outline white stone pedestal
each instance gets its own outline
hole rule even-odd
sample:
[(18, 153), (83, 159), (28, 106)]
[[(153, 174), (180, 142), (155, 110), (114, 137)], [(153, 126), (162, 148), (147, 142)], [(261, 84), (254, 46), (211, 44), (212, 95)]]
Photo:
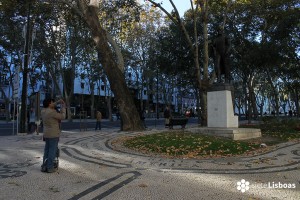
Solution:
[(261, 131), (260, 129), (246, 128), (226, 128), (200, 127), (195, 127), (197, 128), (192, 128), (188, 129), (190, 132), (213, 136), (219, 136), (229, 138), (235, 140), (245, 140), (250, 139), (257, 138), (261, 137)]
[(237, 128), (238, 126), (238, 116), (234, 116), (232, 101), (231, 91), (229, 90), (222, 90), (218, 91), (212, 91), (207, 93), (207, 127), (226, 128)]

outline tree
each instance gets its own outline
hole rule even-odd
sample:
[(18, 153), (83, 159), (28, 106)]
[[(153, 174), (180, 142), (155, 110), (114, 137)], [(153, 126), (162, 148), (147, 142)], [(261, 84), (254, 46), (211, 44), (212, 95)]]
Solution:
[[(243, 79), (252, 84), (248, 84), (249, 91), (253, 91), (263, 83), (268, 86), (269, 94), (271, 94), (274, 104), (274, 110), (278, 115), (280, 106), (279, 91), (279, 82), (291, 73), (284, 69), (291, 67), (299, 60), (299, 55), (297, 56), (297, 35), (299, 35), (299, 25), (297, 28), (300, 19), (294, 16), (300, 14), (296, 12), (297, 3), (293, 0), (285, 1), (279, 0), (277, 1), (236, 1), (228, 15), (228, 26), (231, 31), (233, 51), (232, 61), (232, 66), (236, 74), (244, 74)], [(251, 105), (251, 110), (256, 111), (256, 106), (255, 99), (253, 98), (248, 100)], [(250, 95), (254, 98), (254, 93)], [(216, 9), (214, 12), (218, 12)]]
[[(126, 57), (125, 56), (125, 61), (130, 68), (134, 73), (135, 80), (132, 86), (138, 90), (138, 95), (141, 99), (139, 107), (140, 111), (146, 107), (146, 110), (149, 110), (149, 106), (150, 96), (155, 93), (151, 91), (151, 87), (147, 83), (153, 82), (156, 75), (154, 68), (156, 68), (154, 62), (150, 63), (153, 57), (151, 54), (151, 46), (155, 41), (157, 39), (156, 35), (158, 30), (160, 30), (163, 23), (163, 19), (160, 12), (159, 12), (148, 4), (145, 4), (140, 14), (139, 21), (135, 22), (132, 24), (128, 35), (125, 39), (123, 44)], [(145, 89), (146, 89), (148, 98), (146, 104), (147, 105), (143, 105), (142, 97)]]
[[(195, 6), (192, 0), (190, 0), (191, 8), (191, 14), (193, 22), (193, 31), (190, 35), (185, 26), (184, 21), (182, 20), (176, 7), (172, 0), (169, 0), (174, 10), (170, 13), (164, 9), (162, 5), (152, 0), (149, 0), (153, 6), (157, 7), (163, 11), (168, 17), (182, 32), (189, 48), (191, 53), (193, 56), (193, 61), (196, 79), (196, 84), (198, 88), (201, 99), (201, 112), (200, 110), (201, 118), (201, 125), (206, 127), (207, 123), (207, 102), (206, 98), (208, 86), (208, 46), (206, 25), (203, 25), (204, 29), (203, 30), (205, 40), (204, 45), (204, 54), (203, 71), (201, 70), (200, 66), (198, 36), (197, 21), (200, 19), (198, 14), (199, 10), (198, 8), (199, 4), (197, 2)], [(200, 5), (202, 9), (203, 14), (202, 19), (204, 23), (207, 23), (206, 19), (207, 15), (206, 11), (207, 7), (204, 1)], [(203, 76), (202, 77), (201, 72), (203, 72)]]
[[(77, 9), (78, 13), (86, 23), (89, 28), (91, 32), (91, 36), (95, 43), (95, 47), (98, 52), (98, 56), (101, 63), (106, 73), (111, 86), (111, 88), (114, 93), (118, 107), (119, 107), (122, 121), (122, 130), (126, 131), (131, 130), (142, 130), (143, 128), (142, 124), (140, 120), (138, 112), (135, 106), (132, 98), (126, 84), (122, 70), (118, 67), (123, 64), (117, 64), (121, 60), (115, 61), (116, 52), (115, 54), (116, 49), (114, 48), (115, 44), (108, 32), (105, 30), (99, 22), (98, 7), (100, 5), (88, 4), (83, 0), (78, 0), (76, 9)], [(116, 56), (120, 56), (119, 54)]]
[[(7, 23), (0, 23), (0, 36), (1, 34), (0, 43), (0, 79), (1, 77), (0, 86), (0, 96), (4, 97), (6, 110), (6, 120), (10, 120), (10, 110), (8, 109), (11, 104), (12, 99), (10, 95), (6, 93), (4, 89), (11, 86), (13, 92), (15, 86), (13, 78), (18, 71), (21, 65), (21, 52), (24, 45), (24, 40), (21, 34), (17, 34), (21, 28), (20, 26), (22, 19), (13, 17), (18, 14), (17, 9), (10, 8), (12, 2), (8, 1), (1, 1), (2, 5), (0, 7), (0, 20)], [(21, 6), (18, 5), (14, 7)]]
[[(1, 9), (4, 8), (1, 11), (1, 17), (3, 17), (7, 20), (13, 23), (7, 26), (11, 26), (12, 29), (17, 29), (18, 27), (16, 24), (17, 21), (22, 21), (22, 18), (27, 18), (26, 31), (26, 33), (24, 60), (23, 68), (21, 70), (23, 73), (23, 85), (21, 103), (22, 104), (21, 108), (20, 127), (20, 132), (26, 132), (25, 128), (26, 116), (26, 109), (27, 87), (27, 77), (28, 69), (27, 69), (29, 61), (29, 55), (30, 37), (32, 29), (31, 28), (30, 17), (31, 1), (26, 2), (25, 10), (24, 8), (19, 2), (9, 1), (3, 1), (1, 5)], [(4, 43), (9, 44), (10, 42), (9, 38), (5, 38), (3, 41)], [(20, 40), (18, 41), (24, 41), (20, 39), (21, 34), (16, 34), (16, 38)], [(19, 51), (23, 48), (20, 48), (16, 50), (17, 48), (14, 51)], [(15, 16), (20, 16), (19, 18), (15, 18)], [(9, 29), (3, 29), (7, 31)], [(18, 31), (14, 32), (18, 33)]]

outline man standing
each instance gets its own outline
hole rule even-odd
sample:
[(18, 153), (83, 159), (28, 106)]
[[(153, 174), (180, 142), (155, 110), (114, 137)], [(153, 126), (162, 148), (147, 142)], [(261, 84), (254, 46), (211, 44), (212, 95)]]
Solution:
[(62, 99), (57, 102), (61, 104), (60, 114), (55, 109), (56, 104), (53, 99), (46, 99), (43, 101), (43, 105), (44, 109), (41, 112), (41, 114), (43, 122), (43, 133), (44, 131), (43, 137), (45, 144), (43, 160), (43, 165), (46, 165), (46, 168), (42, 168), (44, 173), (45, 172), (52, 173), (56, 171), (54, 167), (54, 160), (57, 153), (58, 145), (59, 138), (61, 130), (60, 131), (59, 125), (61, 120), (65, 119), (66, 115), (66, 112), (65, 103)]
[(30, 134), (33, 133), (38, 134), (37, 129), (36, 119), (36, 115), (34, 109), (35, 108), (31, 108), (29, 114), (29, 129), (28, 129)]
[(170, 126), (170, 120), (171, 114), (170, 110), (168, 106), (167, 105), (164, 111), (165, 125), (166, 128)]
[(147, 128), (145, 121), (145, 110), (143, 109), (139, 112), (140, 118), (143, 123), (144, 128)]
[(96, 125), (95, 129), (96, 131), (98, 127), (100, 131), (101, 129), (101, 125), (102, 115), (100, 111), (97, 111), (96, 120)]

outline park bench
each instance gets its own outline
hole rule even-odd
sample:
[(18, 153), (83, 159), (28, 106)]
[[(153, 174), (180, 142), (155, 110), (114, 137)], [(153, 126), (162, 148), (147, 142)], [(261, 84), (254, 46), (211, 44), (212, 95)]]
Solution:
[(188, 121), (188, 118), (184, 117), (174, 117), (170, 119), (170, 121), (169, 128), (172, 129), (173, 129), (173, 126), (177, 125), (181, 125), (181, 128), (184, 129)]

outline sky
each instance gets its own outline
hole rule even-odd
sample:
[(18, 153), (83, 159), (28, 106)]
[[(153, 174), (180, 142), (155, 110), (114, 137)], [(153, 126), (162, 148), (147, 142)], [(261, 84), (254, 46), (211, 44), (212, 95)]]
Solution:
[[(191, 8), (190, 1), (191, 0), (173, 0), (173, 2), (178, 10), (178, 11), (181, 17), (182, 15), (183, 17), (184, 12), (187, 10)], [(170, 12), (173, 8), (169, 1), (170, 0), (158, 0), (155, 2), (160, 2), (164, 3), (162, 5), (166, 10)]]

